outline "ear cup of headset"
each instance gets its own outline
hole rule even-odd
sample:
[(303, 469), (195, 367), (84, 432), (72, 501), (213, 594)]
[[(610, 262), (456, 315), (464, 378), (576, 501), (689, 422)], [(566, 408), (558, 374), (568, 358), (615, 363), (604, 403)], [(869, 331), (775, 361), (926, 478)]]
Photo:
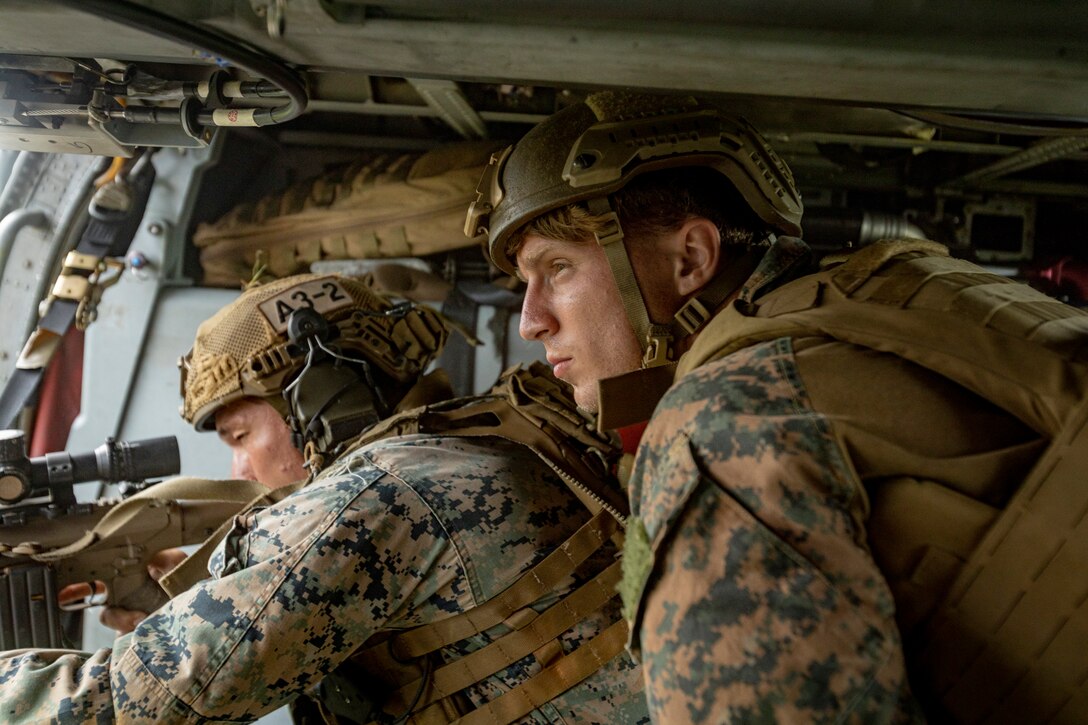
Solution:
[(330, 451), (339, 444), (353, 437), (382, 418), (381, 406), (363, 375), (352, 366), (330, 360), (307, 366), (289, 388), (287, 399), (291, 415), (288, 421), (295, 439), (295, 444), (301, 451), (307, 443), (312, 443), (321, 451)]

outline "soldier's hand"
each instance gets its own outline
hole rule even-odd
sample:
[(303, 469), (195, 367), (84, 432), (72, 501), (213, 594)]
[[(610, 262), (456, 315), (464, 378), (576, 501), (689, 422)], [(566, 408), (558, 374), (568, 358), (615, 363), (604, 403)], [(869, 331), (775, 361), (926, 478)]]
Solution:
[(156, 582), (176, 567), (189, 556), (182, 549), (173, 548), (162, 550), (157, 553), (149, 560), (148, 567), (148, 572), (151, 578)]
[[(131, 610), (118, 607), (105, 607), (100, 616), (100, 622), (105, 626), (122, 634), (133, 631), (138, 624), (148, 616), (147, 612)], [(156, 581), (182, 562), (188, 555), (180, 549), (167, 549), (157, 553), (150, 559), (147, 567), (149, 576)], [(106, 586), (101, 582), (95, 582), (93, 586), (88, 583), (73, 584), (65, 587), (58, 593), (58, 600), (62, 605), (104, 594)]]
[[(149, 612), (130, 610), (119, 607), (105, 607), (100, 616), (100, 622), (105, 626), (122, 634), (133, 631), (140, 622), (148, 616)], [(179, 564), (187, 557), (186, 553), (179, 549), (167, 549), (156, 553), (149, 561), (147, 569), (150, 577), (157, 581)]]
[(99, 619), (102, 625), (116, 631), (120, 634), (125, 634), (134, 630), (139, 623), (148, 616), (147, 612), (138, 611), (125, 609), (120, 607), (107, 607), (102, 610)]

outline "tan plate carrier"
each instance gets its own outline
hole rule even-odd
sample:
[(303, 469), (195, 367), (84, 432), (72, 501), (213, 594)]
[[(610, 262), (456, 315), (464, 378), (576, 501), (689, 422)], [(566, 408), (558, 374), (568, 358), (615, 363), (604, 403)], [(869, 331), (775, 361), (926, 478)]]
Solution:
[[(511, 630), (488, 645), (461, 658), (430, 669), (408, 668), (392, 685), (382, 709), (396, 717), (413, 711), (403, 722), (423, 725), (454, 722), (466, 724), (511, 723), (581, 682), (623, 651), (627, 636), (626, 621), (620, 620), (565, 655), (557, 637), (616, 596), (620, 572), (619, 560), (539, 613), (529, 605), (557, 589), (583, 562), (610, 540), (622, 549), (621, 527), (626, 521), (627, 501), (609, 473), (621, 453), (611, 439), (594, 431), (593, 424), (578, 413), (568, 388), (557, 382), (539, 362), (526, 369), (511, 368), (487, 395), (426, 406), (389, 419), (364, 434), (352, 447), (356, 448), (393, 435), (432, 433), (462, 437), (494, 436), (527, 446), (554, 470), (594, 515), (566, 541), (497, 596), (479, 606), (449, 618), (373, 642), (352, 657), (369, 672), (397, 672), (396, 663), (423, 662), (443, 648), (504, 623)], [(466, 701), (458, 693), (533, 653), (543, 669), (525, 682), (476, 709), (465, 712)]]
[(950, 587), (934, 594), (934, 611), (905, 641), (915, 689), (943, 717), (961, 723), (1088, 723), (1088, 350), (1088, 314), (965, 261), (949, 258), (945, 247), (929, 242), (888, 240), (877, 243), (816, 274), (793, 281), (750, 304), (735, 303), (714, 318), (679, 365), (678, 375), (754, 343), (780, 337), (824, 336), (900, 356), (951, 379), (1006, 410), (1052, 443), (952, 578)]

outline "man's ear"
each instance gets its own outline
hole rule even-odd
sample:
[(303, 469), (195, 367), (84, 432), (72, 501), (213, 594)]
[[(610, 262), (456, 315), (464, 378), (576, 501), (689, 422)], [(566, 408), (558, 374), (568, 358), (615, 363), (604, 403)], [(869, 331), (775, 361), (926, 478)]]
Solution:
[(718, 270), (721, 248), (721, 235), (716, 225), (705, 217), (696, 217), (684, 223), (677, 231), (673, 240), (675, 257), (674, 280), (676, 291), (683, 297), (693, 294), (710, 282)]

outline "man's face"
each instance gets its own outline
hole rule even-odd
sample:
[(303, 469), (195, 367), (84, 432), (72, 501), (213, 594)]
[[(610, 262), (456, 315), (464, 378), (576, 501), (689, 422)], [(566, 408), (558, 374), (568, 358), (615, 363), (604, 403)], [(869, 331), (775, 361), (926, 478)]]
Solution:
[(246, 397), (227, 404), (215, 413), (216, 430), (221, 440), (231, 448), (233, 454), (231, 476), (238, 479), (256, 480), (272, 488), (283, 486), (305, 478), (307, 473), (303, 466), (303, 456), (292, 444), (290, 430), (280, 414), (268, 403), (258, 398)]
[(520, 325), (520, 334), (524, 339), (542, 342), (555, 375), (573, 385), (576, 403), (584, 409), (595, 412), (598, 406), (596, 381), (639, 368), (641, 361), (641, 348), (630, 325), (603, 250), (594, 242), (578, 243), (558, 241), (530, 233), (523, 241), (517, 253), (518, 273), (527, 284)]

